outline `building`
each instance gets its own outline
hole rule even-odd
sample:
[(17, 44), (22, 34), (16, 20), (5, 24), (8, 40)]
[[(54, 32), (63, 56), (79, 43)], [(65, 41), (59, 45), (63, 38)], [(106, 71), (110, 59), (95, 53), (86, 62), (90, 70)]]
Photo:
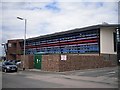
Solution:
[(8, 40), (7, 45), (7, 59), (10, 60), (20, 60), (21, 58), (22, 53), (23, 55), (23, 48), (22, 50), (23, 46), (23, 39), (17, 39), (15, 40)]
[[(118, 25), (116, 24), (103, 24), (99, 25), (90, 26), (82, 28), (77, 28), (75, 29), (62, 32), (45, 35), (37, 37), (32, 38), (28, 38), (26, 41), (26, 52), (25, 52), (27, 56), (31, 55), (35, 55), (38, 53), (43, 53), (49, 55), (57, 55), (55, 54), (62, 55), (74, 54), (81, 55), (95, 55), (101, 57), (101, 55), (104, 60), (112, 60), (115, 64), (116, 60), (117, 51), (116, 38), (116, 30), (118, 27)], [(23, 50), (23, 40), (19, 39), (21, 40), (8, 40), (8, 48), (7, 57), (10, 59), (19, 59), (19, 56), (23, 53), (21, 53)], [(59, 59), (59, 56), (58, 57)]]
[(63, 32), (51, 34), (38, 37), (34, 38), (31, 38), (27, 39), (26, 44), (26, 54), (34, 54), (38, 52), (53, 53), (74, 53), (91, 54), (100, 54), (111, 55), (115, 55), (116, 53), (116, 37), (115, 39), (117, 25), (95, 25), (97, 26), (93, 26), (82, 28), (80, 28)]

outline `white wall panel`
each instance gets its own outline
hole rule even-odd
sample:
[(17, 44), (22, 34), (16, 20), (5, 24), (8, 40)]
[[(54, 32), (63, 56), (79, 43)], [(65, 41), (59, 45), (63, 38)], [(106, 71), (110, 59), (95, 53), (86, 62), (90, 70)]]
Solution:
[(116, 52), (114, 52), (114, 45), (113, 32), (115, 32), (115, 28), (107, 28), (109, 27), (105, 28), (107, 27), (102, 27), (100, 30), (100, 53), (109, 54), (116, 54)]

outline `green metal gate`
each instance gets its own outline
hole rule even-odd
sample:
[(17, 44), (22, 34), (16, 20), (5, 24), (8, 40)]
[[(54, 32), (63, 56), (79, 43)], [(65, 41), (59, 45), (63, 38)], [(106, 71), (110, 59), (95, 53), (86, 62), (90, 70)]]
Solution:
[(39, 69), (41, 69), (42, 59), (42, 55), (40, 54), (35, 54), (34, 57), (34, 68)]

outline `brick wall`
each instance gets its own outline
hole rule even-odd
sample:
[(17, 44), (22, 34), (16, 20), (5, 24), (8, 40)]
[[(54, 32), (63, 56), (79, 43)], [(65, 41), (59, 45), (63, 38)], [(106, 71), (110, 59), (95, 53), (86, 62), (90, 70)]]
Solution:
[(42, 58), (42, 70), (51, 71), (61, 71), (59, 72), (64, 71), (78, 70), (85, 69), (100, 68), (104, 67), (108, 67), (115, 66), (115, 64), (113, 64), (111, 60), (104, 60), (103, 56), (93, 55), (87, 55), (71, 54), (67, 54), (67, 60), (61, 60), (61, 55), (57, 54), (53, 55), (52, 54), (50, 55), (43, 55)]
[(40, 69), (47, 71), (59, 71), (59, 65), (60, 55), (43, 55), (42, 58), (42, 68)]
[(62, 71), (76, 70), (85, 69), (99, 68), (106, 67), (110, 67), (115, 65), (113, 64), (112, 63), (110, 60), (106, 61), (108, 60), (105, 61), (102, 56), (94, 55), (84, 55), (86, 56), (82, 55), (68, 54), (67, 56), (67, 60), (65, 61), (61, 61), (60, 59), (60, 65), (59, 70)]
[(26, 55), (25, 57), (25, 61), (24, 59), (24, 55), (21, 55), (21, 60), (22, 62), (21, 67), (23, 64), (24, 63), (26, 69), (33, 69), (34, 67), (34, 56), (32, 55)]

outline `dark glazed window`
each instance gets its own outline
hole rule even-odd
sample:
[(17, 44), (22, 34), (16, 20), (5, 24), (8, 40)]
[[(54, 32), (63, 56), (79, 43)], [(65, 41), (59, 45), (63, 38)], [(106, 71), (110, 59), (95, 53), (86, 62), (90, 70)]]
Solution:
[(116, 47), (117, 49), (116, 45), (117, 41), (116, 43), (116, 33), (114, 31), (113, 35), (114, 45), (114, 52), (116, 52)]

